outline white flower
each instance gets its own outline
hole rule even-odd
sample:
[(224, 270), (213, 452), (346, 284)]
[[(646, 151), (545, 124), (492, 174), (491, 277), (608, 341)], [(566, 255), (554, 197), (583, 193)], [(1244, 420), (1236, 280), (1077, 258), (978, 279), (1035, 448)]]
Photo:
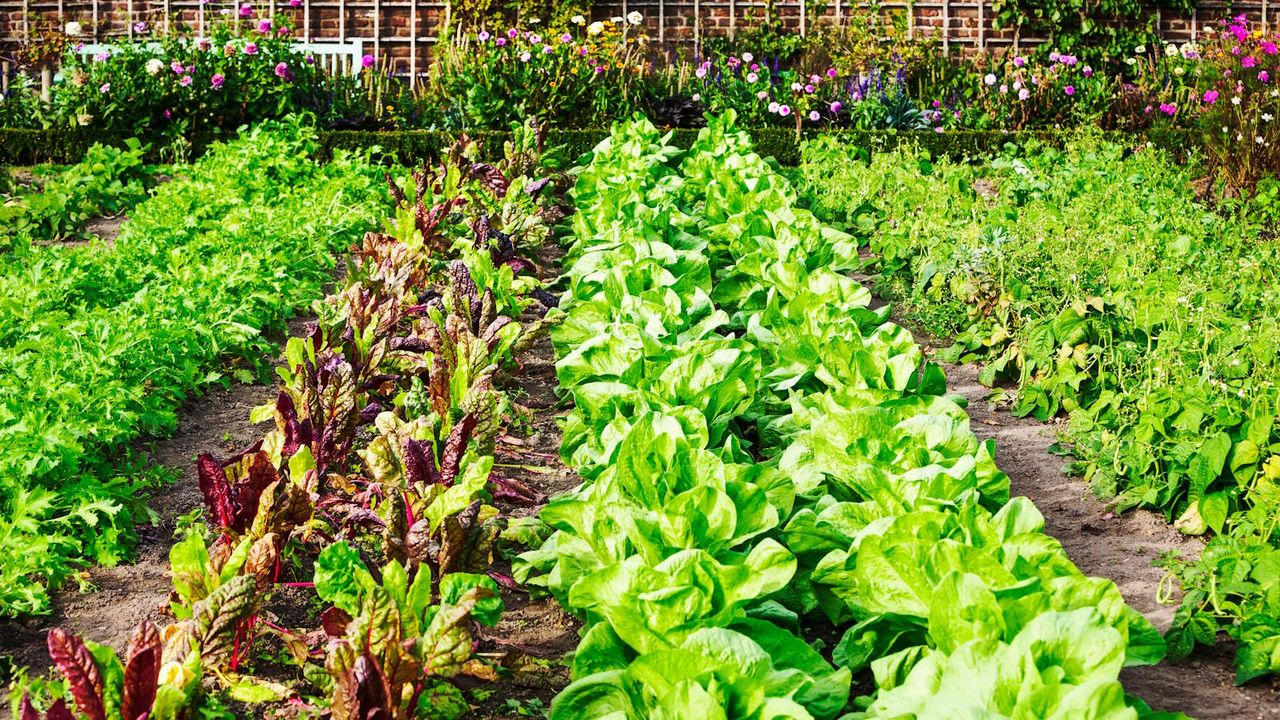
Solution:
[(741, 58), (744, 63), (751, 63), (755, 57), (751, 53), (747, 52), (742, 54)]
[(1238, 96), (1233, 96), (1231, 100), (1232, 105), (1237, 106), (1241, 105), (1241, 98)]
[(621, 24), (624, 20), (625, 19), (620, 16), (615, 16), (611, 18), (610, 17), (610, 21), (616, 24)]
[(1262, 121), (1268, 123), (1273, 120), (1273, 116), (1269, 113), (1263, 113), (1261, 116)]
[(581, 15), (573, 15), (570, 20), (572, 24), (579, 25), (583, 25), (585, 22), (585, 18)]
[(1129, 57), (1130, 58), (1125, 58), (1124, 62), (1128, 65), (1132, 66), (1136, 64), (1137, 60), (1135, 58)]
[(779, 104), (775, 101), (769, 103), (768, 108), (768, 112), (772, 113), (776, 113), (779, 108)]
[(1175, 57), (1179, 55), (1179, 51), (1176, 45), (1170, 43), (1165, 46), (1165, 52), (1166, 56), (1171, 57)]
[(73, 37), (81, 35), (82, 27), (80, 23), (76, 21), (71, 21), (66, 23), (64, 31), (66, 35)]
[(985, 85), (992, 86), (998, 81), (996, 75), (992, 73), (988, 73), (984, 78)]
[(147, 73), (154, 76), (161, 72), (165, 66), (164, 62), (158, 58), (152, 58), (144, 65)]
[(1265, 141), (1263, 137), (1261, 136), (1256, 136), (1255, 139), (1256, 144), (1262, 145)]
[(533, 17), (528, 21), (530, 25), (540, 24), (541, 22), (541, 18), (537, 17)]
[(1177, 76), (1181, 76), (1185, 73), (1185, 69), (1180, 66), (1174, 69), (1174, 74)]
[(637, 11), (631, 11), (626, 17), (627, 22), (633, 25), (640, 25), (643, 21), (643, 15)]
[(701, 97), (700, 93), (696, 93), (692, 95), (691, 99), (695, 102), (699, 102), (701, 101)]
[(527, 63), (531, 58), (531, 54), (527, 51), (521, 53), (519, 57), (520, 60)]
[(1280, 89), (1274, 89), (1270, 92), (1270, 96), (1274, 98), (1275, 97), (1280, 97)]
[(1146, 51), (1145, 45), (1139, 45), (1134, 48), (1134, 53), (1138, 55), (1144, 54)]
[(791, 86), (792, 91), (799, 91), (804, 87), (798, 82), (793, 82)]
[(768, 99), (768, 92), (762, 90), (757, 93), (758, 99), (762, 101)]
[(589, 35), (597, 35), (602, 32), (604, 27), (602, 22), (598, 21), (592, 23), (587, 27), (587, 31)]

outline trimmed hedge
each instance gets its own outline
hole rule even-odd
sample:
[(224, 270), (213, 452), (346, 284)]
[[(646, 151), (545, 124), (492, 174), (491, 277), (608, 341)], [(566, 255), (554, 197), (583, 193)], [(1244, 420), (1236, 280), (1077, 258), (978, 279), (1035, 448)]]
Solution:
[[(989, 155), (999, 152), (1007, 144), (1024, 142), (1031, 139), (1060, 147), (1075, 132), (1058, 130), (1013, 132), (987, 131), (914, 132), (837, 130), (805, 130), (800, 139), (833, 134), (872, 153), (891, 149), (905, 142), (914, 142), (935, 156), (959, 158)], [(127, 136), (105, 134), (86, 128), (50, 130), (0, 129), (0, 165), (31, 165), (41, 163), (70, 164), (80, 161), (94, 142), (123, 147)], [(334, 150), (379, 147), (390, 157), (403, 164), (417, 164), (434, 159), (457, 138), (455, 133), (430, 130), (389, 131), (331, 130), (319, 132), (323, 155), (330, 155)], [(800, 146), (793, 130), (785, 128), (761, 128), (750, 131), (757, 150), (761, 155), (774, 157), (781, 166), (794, 166), (800, 163)], [(575, 158), (590, 150), (608, 135), (608, 129), (552, 130), (548, 135), (548, 145), (565, 145), (568, 157)], [(510, 133), (497, 131), (481, 131), (470, 134), (481, 141), (485, 154), (492, 158), (499, 155)], [(695, 129), (673, 129), (671, 142), (682, 149), (691, 146), (699, 131)], [(1186, 137), (1174, 135), (1153, 140), (1170, 150), (1176, 151), (1187, 147)], [(204, 135), (191, 138), (196, 156), (220, 136)], [(1109, 133), (1118, 143), (1133, 142), (1136, 136), (1123, 133)]]

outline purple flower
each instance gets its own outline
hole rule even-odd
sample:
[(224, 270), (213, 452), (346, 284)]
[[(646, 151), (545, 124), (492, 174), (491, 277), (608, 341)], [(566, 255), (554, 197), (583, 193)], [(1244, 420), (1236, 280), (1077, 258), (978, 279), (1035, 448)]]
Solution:
[(588, 48), (585, 46), (583, 46), (578, 49), (578, 53), (581, 57), (585, 57), (588, 53)]
[(507, 44), (507, 38), (499, 37), (495, 42), (497, 46), (503, 46)]
[(1176, 105), (1171, 103), (1161, 103), (1159, 107), (1160, 111), (1165, 114), (1171, 117), (1175, 115), (1177, 111)]
[(245, 45), (243, 52), (248, 55), (253, 55), (257, 54), (258, 50), (258, 46), (254, 42), (250, 42)]
[(834, 67), (827, 69), (827, 77), (833, 79), (837, 77), (837, 71)]
[(1068, 85), (1064, 88), (1065, 95), (1071, 96), (1075, 94), (1075, 90), (1074, 86)]
[(180, 75), (184, 73), (184, 66), (179, 62), (175, 60), (171, 63), (170, 67), (173, 72)]
[(804, 85), (804, 91), (808, 94), (812, 94), (815, 90), (815, 86), (811, 84)]
[(364, 54), (361, 59), (361, 66), (364, 68), (368, 68), (373, 66), (375, 62), (374, 56), (370, 54)]
[(133, 28), (136, 33), (141, 33), (146, 32), (147, 28), (147, 23), (141, 21), (134, 24)]
[(507, 37), (511, 39), (515, 39), (518, 35), (518, 31), (514, 28), (510, 28), (507, 32)]
[(843, 103), (836, 101), (831, 104), (830, 109), (833, 114), (838, 114), (843, 108)]
[(305, 64), (310, 65), (314, 65), (316, 61), (313, 55), (308, 54), (304, 58)]
[(604, 69), (602, 66), (598, 65), (594, 67), (593, 72), (598, 75), (603, 73)]
[(483, 30), (478, 33), (477, 38), (480, 42), (485, 42), (490, 39), (490, 35), (487, 31)]
[(1264, 70), (1259, 72), (1258, 76), (1258, 80), (1263, 83), (1267, 83), (1270, 78), (1269, 73)]
[(1214, 104), (1219, 96), (1219, 92), (1216, 90), (1209, 90), (1204, 93), (1202, 99), (1204, 103), (1209, 104)]
[(1252, 68), (1256, 66), (1256, 59), (1252, 56), (1246, 56), (1241, 60), (1242, 67), (1247, 68)]
[(1021, 56), (1016, 56), (1013, 62), (1016, 67), (1023, 67), (1026, 63), (1026, 59)]
[(193, 80), (191, 75), (183, 75), (179, 81), (179, 86), (186, 87), (191, 85)]
[(239, 12), (240, 17), (245, 18), (250, 18), (253, 14), (253, 9), (251, 5), (247, 3), (240, 5)]
[(211, 78), (211, 86), (215, 89), (221, 88), (225, 81), (225, 76), (220, 73), (214, 73)]
[(821, 115), (815, 110), (809, 113), (809, 117), (810, 121), (815, 122), (819, 121)]
[(289, 75), (289, 69), (287, 63), (283, 62), (279, 62), (274, 69), (275, 75), (281, 78), (287, 78)]
[(105, 83), (100, 86), (100, 93), (105, 95), (110, 92), (111, 87), (111, 83)]
[(573, 40), (572, 36), (568, 33), (565, 33), (560, 36), (560, 40), (563, 44), (567, 44), (572, 42)]
[(259, 33), (265, 34), (271, 32), (272, 28), (272, 21), (269, 19), (261, 19), (258, 24), (257, 28)]
[(105, 51), (99, 53), (94, 56), (94, 62), (103, 62), (107, 61), (110, 57), (109, 51)]

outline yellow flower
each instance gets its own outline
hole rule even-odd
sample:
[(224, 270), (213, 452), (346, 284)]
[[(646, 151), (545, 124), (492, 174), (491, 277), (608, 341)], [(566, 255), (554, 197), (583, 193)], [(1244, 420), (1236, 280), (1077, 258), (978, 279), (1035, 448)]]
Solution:
[(160, 685), (168, 685), (176, 687), (185, 687), (187, 683), (191, 680), (191, 674), (182, 664), (175, 661), (168, 661), (161, 669), (158, 680)]

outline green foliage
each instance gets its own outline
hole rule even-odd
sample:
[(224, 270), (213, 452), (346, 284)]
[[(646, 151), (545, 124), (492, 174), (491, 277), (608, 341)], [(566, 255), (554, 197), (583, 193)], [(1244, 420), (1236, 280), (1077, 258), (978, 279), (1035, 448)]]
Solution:
[(10, 291), (0, 303), (0, 458), (0, 558), (4, 614), (48, 612), (44, 583), (58, 585), (82, 557), (111, 565), (127, 550), (138, 487), (112, 467), (124, 447), (136, 438), (173, 432), (178, 405), (208, 384), (223, 379), (217, 367), (230, 356), (261, 358), (261, 332), (280, 327), (294, 308), (318, 294), (333, 265), (331, 252), (350, 243), (372, 224), (372, 206), (384, 198), (375, 173), (362, 157), (343, 156), (321, 167), (308, 156), (316, 148), (312, 132), (295, 122), (262, 126), (229, 145), (220, 146), (137, 207), (112, 247), (53, 248), (33, 245), (0, 258), (0, 277)]
[(1242, 680), (1255, 677), (1272, 636), (1256, 618), (1276, 618), (1270, 554), (1277, 501), (1272, 488), (1280, 445), (1276, 381), (1278, 337), (1268, 319), (1280, 312), (1274, 244), (1257, 241), (1266, 219), (1252, 220), (1248, 211), (1214, 213), (1194, 203), (1188, 172), (1151, 149), (1130, 154), (1106, 142), (1083, 138), (1061, 151), (1031, 145), (982, 165), (954, 164), (906, 149), (858, 161), (856, 149), (827, 142), (809, 144), (801, 174), (816, 211), (861, 232), (877, 255), (877, 283), (936, 335), (955, 339), (941, 357), (955, 361), (983, 361), (982, 383), (1015, 387), (997, 392), (1016, 413), (1046, 419), (1066, 413), (1075, 470), (1120, 510), (1141, 506), (1160, 511), (1186, 534), (1221, 534), (1196, 564), (1167, 563), (1188, 593), (1170, 642), (1180, 655), (1196, 642), (1212, 642), (1219, 624), (1258, 650), (1242, 660)]

